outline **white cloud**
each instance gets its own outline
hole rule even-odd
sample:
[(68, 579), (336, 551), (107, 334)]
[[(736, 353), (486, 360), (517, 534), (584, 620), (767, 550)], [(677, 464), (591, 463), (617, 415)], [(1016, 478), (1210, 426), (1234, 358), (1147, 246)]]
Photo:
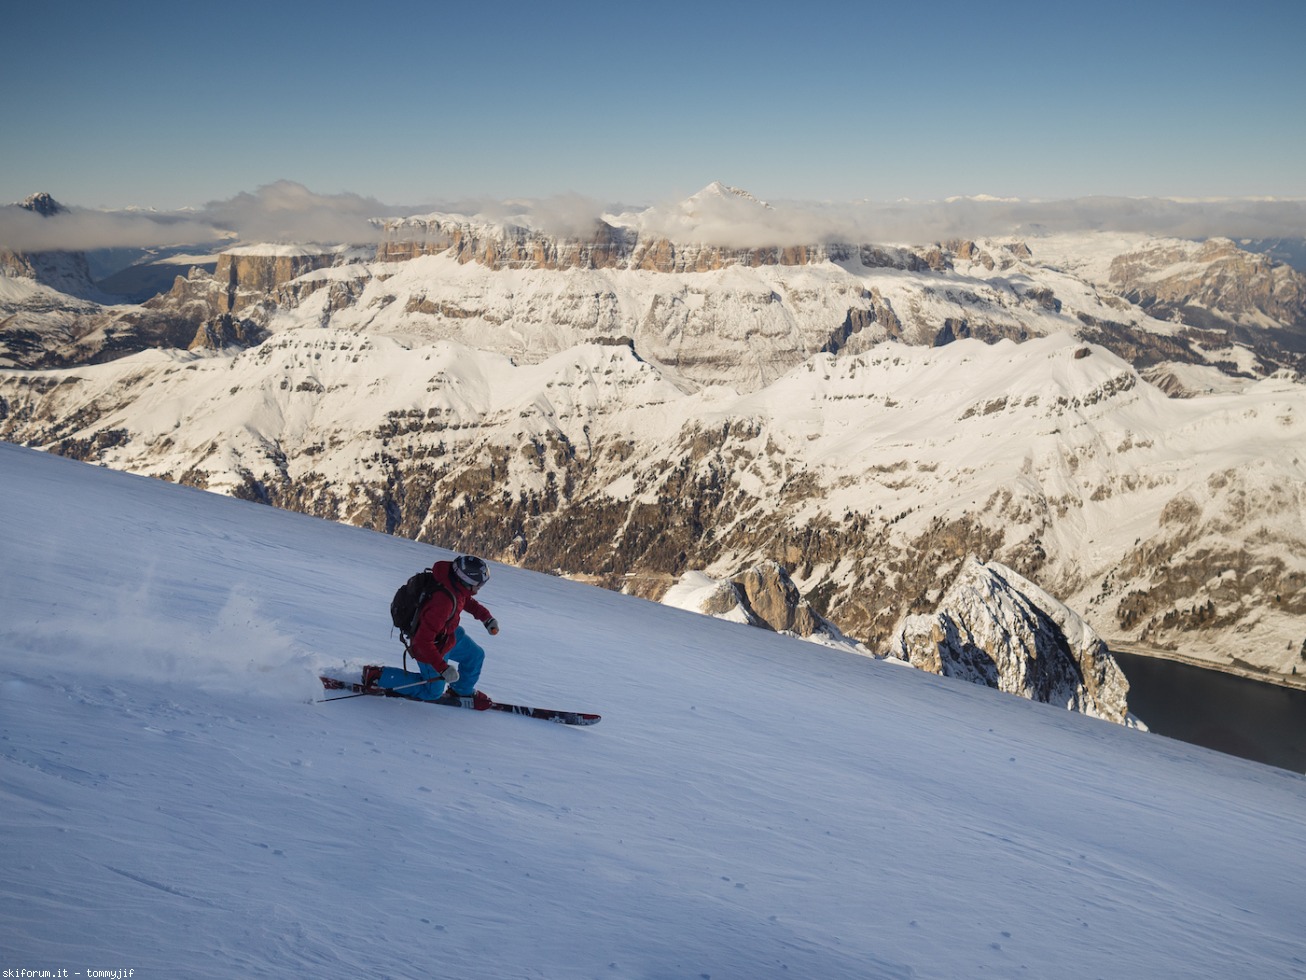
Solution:
[(222, 237), (221, 231), (201, 216), (192, 214), (127, 211), (100, 211), (75, 208), (47, 217), (17, 206), (0, 207), (0, 248), (23, 252), (94, 250), (100, 248), (133, 247), (140, 248), (214, 242)]
[(839, 243), (923, 244), (950, 239), (1098, 230), (1144, 232), (1156, 235), (1189, 238), (1215, 237), (1262, 238), (1306, 236), (1306, 200), (1238, 200), (1194, 201), (1097, 197), (1056, 201), (1029, 201), (971, 198), (926, 202), (772, 202), (769, 206), (743, 198), (724, 198), (701, 194), (684, 201), (621, 217), (645, 232), (679, 240), (733, 246)]
[[(531, 227), (550, 235), (563, 238), (586, 239), (593, 235), (602, 210), (601, 206), (594, 200), (579, 194), (558, 195), (530, 202), (515, 202), (516, 206), (504, 205), (487, 208), (485, 212), (486, 216), (498, 216), (505, 220), (521, 220), (521, 212), (525, 212)], [(515, 210), (516, 216), (508, 213)]]
[(240, 240), (248, 242), (302, 242), (358, 244), (379, 241), (381, 232), (376, 220), (387, 214), (387, 208), (374, 199), (348, 193), (332, 195), (318, 194), (298, 183), (283, 180), (262, 187), (252, 193), (245, 192), (225, 201), (209, 202), (201, 213), (216, 226), (231, 230)]
[[(606, 218), (650, 234), (680, 242), (746, 247), (832, 243), (926, 244), (947, 239), (1094, 230), (1139, 232), (1178, 237), (1276, 238), (1306, 236), (1306, 201), (1266, 199), (1192, 200), (1094, 197), (1056, 201), (965, 198), (928, 202), (763, 202), (739, 190), (715, 183), (692, 197)], [(295, 182), (281, 181), (187, 212), (107, 211), (73, 208), (47, 218), (18, 206), (0, 207), (0, 247), (21, 251), (82, 250), (115, 247), (154, 247), (231, 241), (291, 243), (362, 244), (380, 240), (379, 219), (423, 213), (419, 208), (396, 208), (356, 194), (320, 195)], [(605, 208), (578, 193), (529, 201), (463, 202), (439, 210), (498, 221), (521, 222), (561, 238), (588, 238)]]
[(280, 181), (226, 200), (210, 202), (199, 210), (178, 212), (132, 211), (105, 211), (70, 207), (47, 217), (18, 206), (0, 207), (0, 247), (21, 251), (88, 250), (117, 247), (157, 247), (230, 241), (267, 242), (367, 243), (379, 240), (380, 231), (375, 221), (386, 213), (386, 208), (375, 200), (352, 194), (321, 195), (291, 181)]
[(935, 202), (860, 203), (846, 206), (825, 205), (808, 212), (828, 216), (831, 236), (849, 242), (892, 242), (918, 244), (947, 239), (1085, 231), (1143, 232), (1155, 235), (1198, 239), (1219, 236), (1238, 238), (1300, 237), (1306, 234), (1306, 201), (1233, 199), (1210, 201), (1188, 201), (1154, 198), (1093, 197), (1055, 201), (1028, 201), (969, 198)]

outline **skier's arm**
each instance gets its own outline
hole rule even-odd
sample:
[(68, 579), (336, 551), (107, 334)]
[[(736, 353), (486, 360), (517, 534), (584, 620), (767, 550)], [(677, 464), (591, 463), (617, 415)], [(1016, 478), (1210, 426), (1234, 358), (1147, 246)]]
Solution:
[(473, 597), (467, 597), (464, 608), (469, 613), (480, 622), (486, 623), (494, 617), (486, 607)]
[(497, 621), (486, 607), (470, 596), (466, 601), (464, 608), (482, 623), (491, 635), (497, 635), (500, 629)]

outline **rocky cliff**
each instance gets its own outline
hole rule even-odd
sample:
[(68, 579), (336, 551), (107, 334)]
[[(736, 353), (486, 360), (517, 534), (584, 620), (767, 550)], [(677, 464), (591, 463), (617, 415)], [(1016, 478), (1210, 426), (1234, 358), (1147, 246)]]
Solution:
[(866, 649), (846, 636), (831, 622), (816, 612), (794, 582), (788, 571), (775, 561), (767, 560), (746, 569), (727, 579), (715, 579), (697, 572), (687, 574), (661, 597), (661, 601), (680, 608), (752, 626), (794, 635), (826, 645), (864, 653)]
[(717, 271), (730, 267), (799, 266), (828, 261), (861, 261), (864, 265), (918, 271), (931, 265), (929, 259), (915, 255), (911, 250), (844, 244), (777, 245), (746, 247), (682, 243), (660, 236), (648, 236), (598, 220), (588, 235), (562, 238), (519, 225), (476, 223), (460, 217), (442, 215), (389, 221), (385, 226), (385, 236), (376, 253), (379, 261), (403, 261), (424, 255), (447, 255), (460, 263), (474, 262), (495, 269), (546, 269), (552, 271), (610, 269), (664, 273), (697, 273)]
[(1082, 618), (1033, 583), (997, 562), (984, 563), (970, 558), (933, 614), (908, 617), (891, 642), (889, 655), (927, 671), (972, 682), (1119, 723), (1128, 720), (1128, 683), (1104, 642)]
[(216, 313), (238, 313), (248, 307), (269, 303), (284, 303), (286, 298), (282, 289), (294, 280), (320, 269), (348, 264), (373, 256), (371, 249), (343, 246), (318, 247), (269, 245), (231, 248), (219, 254), (213, 279), (218, 289)]
[(1306, 277), (1264, 255), (1249, 253), (1227, 239), (1214, 239), (1199, 243), (1183, 242), (1161, 243), (1114, 257), (1110, 267), (1110, 281), (1120, 294), (1161, 320), (1178, 319), (1193, 326), (1229, 330), (1247, 337), (1253, 331), (1286, 327), (1291, 346), (1306, 351)]

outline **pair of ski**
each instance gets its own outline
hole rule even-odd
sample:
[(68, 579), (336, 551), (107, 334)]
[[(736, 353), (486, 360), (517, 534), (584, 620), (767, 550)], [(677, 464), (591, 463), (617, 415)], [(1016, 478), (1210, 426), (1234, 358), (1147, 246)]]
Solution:
[[(489, 710), (507, 712), (562, 724), (581, 726), (596, 724), (602, 717), (597, 714), (541, 708), (494, 702)], [(382, 688), (374, 685), (366, 687), (360, 682), (351, 682), (325, 676), (319, 676), (326, 691), (345, 690), (353, 692), (339, 697), (321, 699), (327, 701), (356, 696), (375, 696), (399, 698), (431, 704), (442, 704), (457, 707), (446, 702), (432, 701), (400, 688)]]

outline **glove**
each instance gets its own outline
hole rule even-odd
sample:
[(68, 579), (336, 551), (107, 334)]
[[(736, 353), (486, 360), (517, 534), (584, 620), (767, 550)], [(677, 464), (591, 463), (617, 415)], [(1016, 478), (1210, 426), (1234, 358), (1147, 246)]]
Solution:
[(446, 662), (446, 666), (440, 672), (441, 677), (445, 680), (446, 683), (451, 685), (458, 681), (460, 674), (458, 668), (454, 663)]
[(484, 622), (484, 626), (490, 635), (497, 635), (499, 632), (499, 625), (494, 617), (492, 617)]

